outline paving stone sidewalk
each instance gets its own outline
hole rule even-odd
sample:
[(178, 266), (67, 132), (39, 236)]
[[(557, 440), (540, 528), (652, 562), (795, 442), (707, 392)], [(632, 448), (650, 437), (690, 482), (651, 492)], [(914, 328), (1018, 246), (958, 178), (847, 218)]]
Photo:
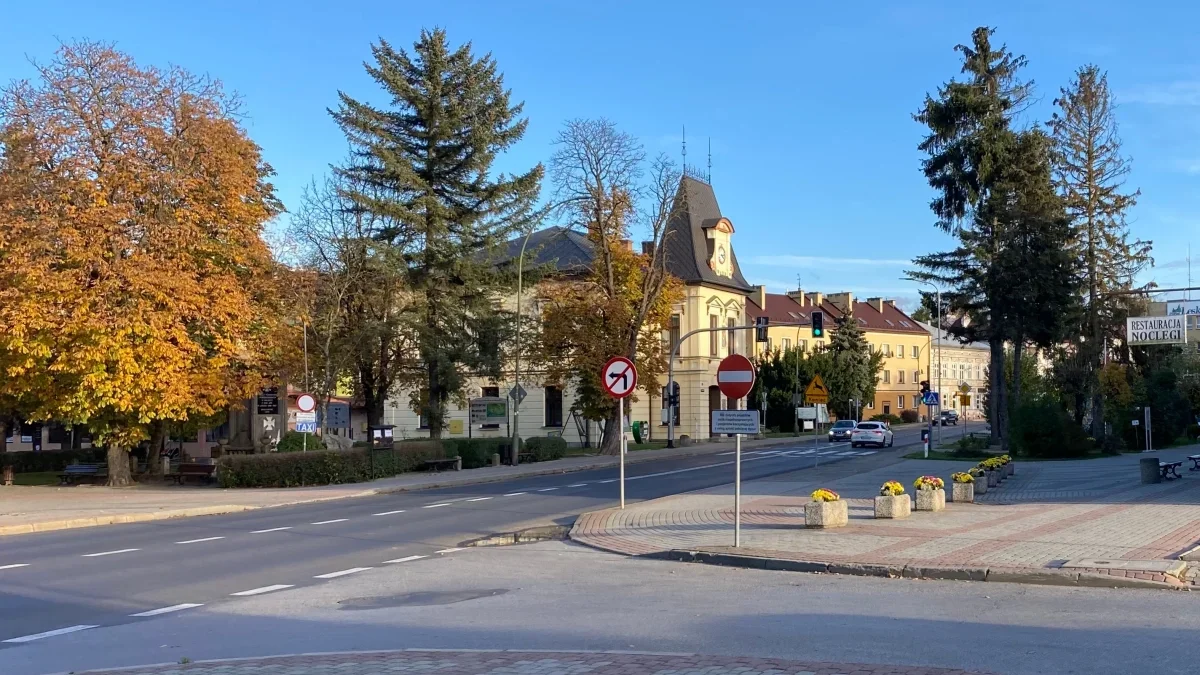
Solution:
[(414, 673), (445, 675), (794, 675), (986, 675), (977, 671), (892, 665), (809, 662), (738, 657), (619, 652), (598, 652), (405, 650), (401, 651), (302, 655), (158, 665), (134, 668), (79, 672), (74, 675), (103, 672), (112, 675), (316, 675), (376, 675)]
[[(964, 568), (1002, 570), (1062, 570), (1065, 562), (1089, 559), (1109, 564), (1073, 568), (1073, 574), (1097, 574), (1186, 587), (1195, 577), (1177, 561), (1180, 554), (1200, 544), (1200, 472), (1183, 472), (1184, 479), (1142, 486), (1137, 462), (1144, 454), (1068, 462), (1017, 462), (1015, 475), (976, 499), (978, 503), (949, 504), (942, 513), (915, 512), (906, 520), (874, 520), (872, 499), (885, 480), (899, 480), (909, 488), (917, 475), (941, 475), (950, 486), (950, 473), (967, 469), (972, 462), (908, 460), (838, 479), (809, 470), (747, 483), (743, 486), (742, 549), (732, 549), (732, 495), (728, 487), (645, 502), (623, 510), (612, 509), (584, 514), (570, 533), (573, 540), (603, 549), (633, 555), (658, 555), (678, 550), (749, 554), (798, 561), (863, 564), (895, 568)], [(805, 529), (803, 507), (816, 487), (830, 487), (849, 501), (850, 525), (829, 530)], [(1198, 450), (1194, 447), (1156, 453), (1161, 457), (1179, 459)]]

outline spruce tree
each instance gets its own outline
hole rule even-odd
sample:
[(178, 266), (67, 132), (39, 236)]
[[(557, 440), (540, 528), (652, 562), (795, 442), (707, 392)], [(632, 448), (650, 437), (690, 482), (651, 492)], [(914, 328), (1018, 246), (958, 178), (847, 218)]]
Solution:
[[(339, 170), (357, 187), (347, 195), (361, 211), (387, 220), (376, 241), (401, 268), (408, 298), (396, 308), (420, 365), (417, 374), (404, 384), (417, 384), (412, 404), (427, 418), (431, 437), (441, 437), (448, 400), (461, 397), (468, 377), (477, 374), (498, 378), (501, 370), (501, 344), (512, 319), (495, 306), (507, 286), (484, 253), (530, 225), (543, 171), (541, 164), (519, 175), (496, 174), (492, 168), (497, 155), (518, 142), (527, 130), (521, 104), (513, 104), (492, 56), (475, 57), (469, 43), (452, 49), (443, 30), (423, 31), (411, 53), (382, 41), (372, 47), (374, 63), (365, 65), (368, 73), (383, 89), (388, 104), (376, 107), (339, 91), (340, 105), (332, 114), (352, 145), (352, 160)], [(369, 411), (369, 420), (378, 421), (381, 409)]]
[(1091, 400), (1092, 436), (1100, 440), (1104, 434), (1103, 400), (1098, 380), (1106, 338), (1118, 338), (1122, 327), (1118, 321), (1120, 297), (1109, 295), (1110, 291), (1132, 289), (1136, 275), (1151, 263), (1149, 241), (1130, 240), (1125, 223), (1125, 213), (1135, 204), (1140, 191), (1124, 191), (1125, 179), (1130, 169), (1129, 160), (1121, 154), (1121, 142), (1117, 132), (1113, 99), (1105, 74), (1096, 65), (1085, 65), (1078, 70), (1074, 80), (1054, 102), (1058, 109), (1049, 124), (1056, 146), (1055, 180), (1076, 229), (1072, 250), (1084, 263), (1081, 293), (1084, 298), (1084, 323), (1079, 333), (1086, 336), (1080, 347), (1080, 358), (1086, 370)]
[(827, 350), (832, 360), (832, 367), (829, 372), (827, 384), (831, 394), (830, 407), (839, 418), (849, 418), (851, 414), (848, 403), (851, 398), (863, 401), (874, 400), (877, 377), (882, 366), (882, 355), (873, 355), (862, 331), (852, 315), (845, 315), (838, 319)]

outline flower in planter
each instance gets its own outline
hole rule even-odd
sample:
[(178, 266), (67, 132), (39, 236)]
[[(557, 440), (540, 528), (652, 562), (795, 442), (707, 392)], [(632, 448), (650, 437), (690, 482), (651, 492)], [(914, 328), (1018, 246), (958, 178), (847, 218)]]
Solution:
[(811, 499), (815, 502), (832, 502), (840, 500), (840, 496), (834, 491), (824, 488), (820, 488), (811, 493)]
[(885, 482), (880, 489), (880, 496), (897, 496), (905, 494), (905, 489), (901, 483), (893, 480)]
[(977, 465), (977, 466), (971, 468), (967, 471), (971, 476), (977, 478), (985, 476), (985, 470), (981, 466)]
[(944, 488), (944, 481), (939, 477), (926, 475), (918, 478), (914, 483), (914, 487), (920, 491), (930, 491), (942, 489)]
[(1010, 455), (1004, 454), (996, 458), (1001, 466), (1007, 464), (1011, 461)]
[(951, 475), (954, 483), (973, 483), (975, 480), (974, 476), (968, 472), (956, 472)]

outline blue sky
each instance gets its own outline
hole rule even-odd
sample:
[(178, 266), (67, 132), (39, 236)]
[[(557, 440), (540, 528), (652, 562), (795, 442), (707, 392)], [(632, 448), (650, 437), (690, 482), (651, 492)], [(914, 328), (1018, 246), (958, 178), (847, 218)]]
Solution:
[(516, 100), (525, 100), (529, 134), (501, 163), (512, 171), (545, 160), (563, 119), (606, 116), (642, 139), (650, 151), (679, 155), (681, 127), (687, 125), (690, 163), (703, 166), (711, 137), (714, 185), (723, 211), (737, 228), (734, 244), (748, 279), (778, 292), (795, 285), (798, 274), (805, 288), (912, 299), (916, 288), (898, 279), (911, 257), (952, 245), (934, 226), (916, 147), (923, 129), (910, 119), (925, 94), (958, 72), (954, 47), (978, 24), (998, 27), (997, 39), (1028, 57), (1040, 99), (1025, 122), (1048, 118), (1054, 97), (1079, 65), (1093, 61), (1106, 70), (1118, 98), (1122, 138), (1134, 164), (1129, 183), (1143, 194), (1130, 219), (1134, 235), (1154, 241), (1157, 266), (1144, 277), (1163, 286), (1185, 285), (1187, 245), (1200, 243), (1200, 45), (1195, 36), (1200, 7), (1191, 3), (1025, 2), (985, 11), (960, 2), (795, 3), (663, 2), (294, 2), (246, 0), (202, 3), (126, 2), (18, 3), (7, 9), (0, 51), (0, 82), (31, 75), (27, 58), (48, 59), (59, 40), (82, 38), (111, 41), (144, 64), (175, 64), (219, 78), (245, 98), (248, 130), (278, 173), (276, 184), (285, 205), (297, 204), (301, 188), (344, 154), (346, 144), (326, 112), (340, 90), (376, 102), (380, 93), (361, 68), (371, 43), (381, 37), (398, 46), (410, 46), (422, 27), (444, 26), (453, 42), (472, 41), (479, 52), (492, 51)]

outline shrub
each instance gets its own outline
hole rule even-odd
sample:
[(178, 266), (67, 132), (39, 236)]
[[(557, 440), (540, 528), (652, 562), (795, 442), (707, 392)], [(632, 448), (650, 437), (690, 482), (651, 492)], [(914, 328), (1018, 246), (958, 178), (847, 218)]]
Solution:
[(1010, 425), (1012, 446), (1016, 454), (1029, 457), (1058, 458), (1078, 457), (1086, 455), (1089, 450), (1086, 434), (1056, 402), (1042, 399), (1033, 399), (1022, 402), (1013, 415)]
[(1189, 440), (1194, 442), (1200, 439), (1200, 424), (1191, 423), (1187, 427), (1186, 433)]
[(897, 496), (902, 495), (906, 492), (904, 487), (899, 481), (886, 481), (880, 488), (880, 496)]
[(523, 440), (524, 450), (534, 455), (534, 461), (540, 462), (561, 459), (566, 455), (567, 445), (565, 440), (558, 436), (549, 436), (547, 437), (535, 437)]
[(896, 424), (901, 422), (901, 419), (895, 415), (888, 413), (881, 413), (871, 417), (869, 421), (883, 422), (889, 424)]
[(12, 466), (15, 473), (25, 473), (59, 471), (63, 470), (67, 465), (77, 463), (101, 463), (106, 461), (106, 450), (102, 448), (95, 449), (47, 451), (34, 452), (30, 451), (0, 453), (0, 466)]
[(392, 450), (372, 450), (365, 448), (355, 448), (343, 451), (329, 450), (226, 456), (218, 460), (217, 476), (222, 487), (287, 487), (349, 483), (360, 482), (394, 475), (419, 468), (426, 460), (443, 456), (442, 444), (436, 441), (399, 442)]
[(915, 480), (914, 486), (917, 490), (926, 491), (938, 490), (944, 488), (944, 481), (939, 477), (925, 475), (927, 476), (922, 476)]
[(840, 495), (834, 491), (824, 488), (820, 488), (811, 493), (811, 500), (817, 502), (834, 502), (840, 500)]
[(1118, 434), (1110, 433), (1105, 435), (1100, 448), (1102, 453), (1109, 455), (1118, 455), (1126, 449), (1124, 441)]
[(919, 414), (917, 410), (905, 410), (901, 411), (900, 420), (905, 423), (915, 423), (919, 421)]
[(988, 448), (990, 443), (988, 438), (984, 437), (965, 436), (959, 438), (955, 443), (955, 455), (969, 459), (978, 457), (984, 451)]
[(320, 437), (310, 433), (303, 433), (292, 431), (288, 431), (278, 443), (276, 449), (277, 452), (298, 452), (304, 450), (308, 451), (325, 449), (324, 443)]

